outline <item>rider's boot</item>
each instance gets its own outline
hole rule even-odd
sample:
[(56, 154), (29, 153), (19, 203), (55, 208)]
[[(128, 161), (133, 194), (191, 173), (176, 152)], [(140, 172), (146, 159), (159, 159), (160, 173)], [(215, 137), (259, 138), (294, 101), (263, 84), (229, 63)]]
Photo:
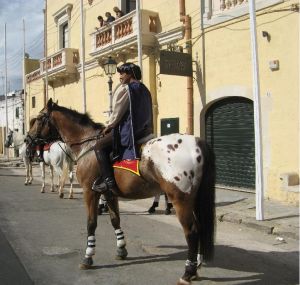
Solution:
[(102, 176), (97, 178), (94, 182), (92, 186), (92, 190), (101, 194), (109, 195), (115, 192), (117, 188), (117, 186), (114, 178), (113, 171), (110, 160), (109, 156), (106, 152), (101, 149), (95, 149), (96, 156), (99, 164), (102, 171)]

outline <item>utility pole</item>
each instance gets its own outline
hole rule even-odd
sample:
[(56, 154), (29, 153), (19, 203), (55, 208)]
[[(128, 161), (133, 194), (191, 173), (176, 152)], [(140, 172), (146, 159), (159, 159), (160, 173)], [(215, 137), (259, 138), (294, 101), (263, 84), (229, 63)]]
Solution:
[(44, 105), (46, 105), (46, 103), (48, 100), (48, 53), (47, 48), (48, 50), (47, 43), (47, 0), (45, 0), (44, 18), (44, 47), (45, 65), (45, 73), (44, 90)]
[(249, 4), (250, 26), (251, 38), (252, 66), (253, 82), (253, 88), (254, 110), (254, 120), (255, 142), (255, 154), (256, 176), (256, 220), (264, 220), (263, 196), (264, 196), (263, 170), (262, 159), (262, 145), (261, 122), (261, 117), (260, 94), (259, 69), (257, 47), (256, 22), (256, 13), (255, 2), (254, 0), (250, 0)]
[(23, 18), (23, 96), (22, 100), (23, 118), (22, 117), (23, 122), (22, 133), (25, 134), (26, 130), (26, 61), (25, 63), (26, 54), (25, 29), (25, 21)]
[[(7, 95), (8, 91), (7, 90), (7, 54), (6, 37), (6, 22), (5, 25), (5, 33), (4, 39), (5, 47), (5, 54), (4, 52), (5, 58), (5, 102), (6, 118), (6, 136), (8, 132), (8, 112)], [(9, 160), (9, 149), (7, 149), (7, 157)]]
[(137, 35), (138, 47), (138, 56), (139, 64), (141, 71), (143, 70), (142, 65), (142, 54), (143, 56), (142, 47), (141, 22), (140, 0), (136, 0), (136, 4), (137, 22), (137, 27), (138, 31)]
[(86, 113), (86, 90), (85, 71), (85, 32), (84, 19), (83, 0), (80, 0), (80, 12), (81, 20), (80, 24), (81, 28), (81, 47), (80, 51), (81, 53), (80, 58), (81, 56), (81, 71), (82, 87), (83, 105), (83, 113)]

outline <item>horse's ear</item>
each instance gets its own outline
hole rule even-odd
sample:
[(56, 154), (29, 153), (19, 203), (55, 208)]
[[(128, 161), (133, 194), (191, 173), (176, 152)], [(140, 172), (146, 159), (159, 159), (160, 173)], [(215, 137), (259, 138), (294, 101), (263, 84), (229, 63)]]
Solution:
[(47, 103), (47, 109), (50, 110), (52, 109), (53, 103), (52, 98), (50, 98)]

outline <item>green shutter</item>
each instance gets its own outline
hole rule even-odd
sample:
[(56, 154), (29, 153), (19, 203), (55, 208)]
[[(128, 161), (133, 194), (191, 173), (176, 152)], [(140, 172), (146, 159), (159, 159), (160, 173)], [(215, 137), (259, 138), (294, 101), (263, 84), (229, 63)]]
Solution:
[(253, 104), (251, 100), (240, 97), (231, 97), (219, 101), (212, 105), (206, 112), (206, 140), (211, 145), (215, 152), (216, 156), (217, 180), (217, 184), (237, 188), (246, 188), (254, 190), (255, 186), (255, 153), (254, 130), (254, 125)]

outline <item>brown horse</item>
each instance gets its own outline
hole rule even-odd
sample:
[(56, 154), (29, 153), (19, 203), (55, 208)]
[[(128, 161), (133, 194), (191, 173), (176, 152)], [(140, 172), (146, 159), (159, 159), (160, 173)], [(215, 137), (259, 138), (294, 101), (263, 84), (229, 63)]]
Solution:
[[(150, 197), (162, 192), (166, 193), (175, 208), (177, 216), (183, 228), (188, 247), (188, 258), (185, 265), (185, 272), (177, 284), (189, 284), (197, 275), (197, 254), (200, 250), (204, 260), (208, 260), (213, 257), (214, 239), (215, 205), (215, 157), (211, 150), (205, 142), (191, 135), (174, 134), (150, 140), (143, 146), (139, 168), (141, 177), (122, 169), (114, 169), (115, 178), (118, 186), (118, 196), (133, 199), (140, 199)], [(70, 147), (77, 159), (77, 178), (84, 191), (84, 195), (87, 211), (88, 220), (87, 228), (88, 232), (86, 254), (79, 268), (83, 269), (91, 268), (93, 261), (92, 257), (95, 253), (95, 232), (97, 225), (97, 210), (99, 195), (91, 190), (93, 182), (101, 173), (93, 149), (96, 139), (100, 137), (104, 126), (93, 122), (88, 115), (79, 113), (73, 110), (57, 105), (50, 99), (45, 107), (38, 116), (36, 122), (29, 132), (31, 138), (42, 138), (47, 136), (52, 128), (56, 128), (64, 142)], [(126, 245), (120, 223), (118, 200), (116, 196), (107, 196), (111, 221), (117, 237), (117, 256), (124, 259), (127, 255)]]

